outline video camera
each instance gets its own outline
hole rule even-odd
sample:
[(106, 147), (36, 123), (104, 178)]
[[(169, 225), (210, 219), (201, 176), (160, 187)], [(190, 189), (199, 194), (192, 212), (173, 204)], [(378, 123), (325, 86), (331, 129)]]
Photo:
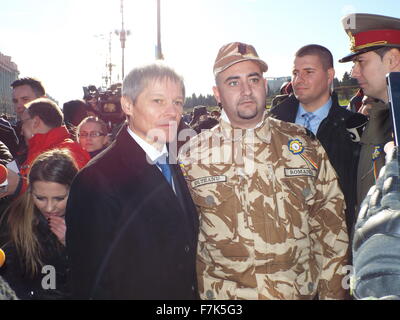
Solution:
[(124, 119), (124, 115), (122, 111), (120, 100), (121, 96), (121, 90), (122, 86), (120, 82), (112, 85), (107, 89), (97, 88), (93, 85), (90, 85), (86, 87), (83, 87), (84, 94), (83, 98), (96, 114), (110, 126), (110, 131), (115, 125), (119, 125)]

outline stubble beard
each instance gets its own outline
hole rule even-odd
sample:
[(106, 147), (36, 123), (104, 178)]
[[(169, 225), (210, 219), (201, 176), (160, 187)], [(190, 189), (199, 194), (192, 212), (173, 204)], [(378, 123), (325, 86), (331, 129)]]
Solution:
[[(256, 118), (258, 114), (258, 105), (256, 100), (252, 97), (244, 99), (243, 99), (238, 103), (237, 108), (237, 114), (239, 118), (246, 120), (250, 120)], [(242, 104), (247, 102), (252, 102), (252, 105), (248, 106), (244, 106), (244, 108), (242, 108)]]
[(250, 120), (255, 118), (256, 117), (258, 113), (257, 109), (253, 109), (251, 113), (247, 112), (240, 112), (242, 111), (238, 110), (237, 114), (239, 118), (246, 120)]

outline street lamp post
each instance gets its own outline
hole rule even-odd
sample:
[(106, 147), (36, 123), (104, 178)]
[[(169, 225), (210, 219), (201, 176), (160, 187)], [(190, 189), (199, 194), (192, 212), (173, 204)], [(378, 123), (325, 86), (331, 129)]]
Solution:
[[(108, 87), (108, 83), (109, 81), (111, 85), (112, 83), (112, 70), (115, 65), (116, 64), (112, 64), (112, 32), (109, 32), (108, 47), (108, 55), (105, 60), (106, 60), (105, 64), (106, 68), (106, 75), (102, 77), (104, 79), (106, 86), (107, 87)], [(103, 40), (106, 40), (106, 35), (104, 34), (99, 34), (97, 35), (94, 36)]]
[[(111, 39), (112, 33), (111, 31), (109, 34), (109, 44), (108, 42), (109, 48), (109, 62), (107, 66), (108, 68), (109, 73), (109, 77), (110, 85), (112, 84), (112, 69), (114, 65), (112, 63), (112, 59), (111, 52), (112, 48), (111, 43), (112, 37)], [(107, 82), (106, 85), (107, 87)]]
[(115, 33), (120, 36), (121, 47), (122, 51), (122, 81), (124, 78), (124, 54), (126, 38), (129, 34), (130, 36), (130, 32), (129, 30), (125, 30), (124, 25), (124, 13), (123, 0), (121, 0), (121, 16), (122, 26), (120, 31), (116, 30)]
[(161, 45), (161, 30), (160, 6), (160, 0), (157, 0), (157, 42), (156, 55), (156, 59), (159, 60), (163, 60), (163, 57)]

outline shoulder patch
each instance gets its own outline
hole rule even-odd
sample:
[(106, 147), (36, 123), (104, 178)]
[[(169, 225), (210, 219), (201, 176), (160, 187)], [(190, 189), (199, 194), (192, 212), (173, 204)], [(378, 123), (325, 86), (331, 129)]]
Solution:
[(193, 180), (191, 183), (192, 188), (195, 188), (203, 185), (215, 183), (226, 182), (227, 180), (227, 176), (223, 175), (219, 175), (221, 176), (211, 176), (203, 177)]
[(288, 145), (289, 151), (296, 155), (299, 154), (303, 153), (304, 149), (303, 143), (298, 139), (291, 139), (290, 141), (289, 139)]
[(375, 161), (379, 158), (383, 151), (383, 145), (381, 144), (379, 144), (374, 146), (374, 150), (372, 154), (372, 160)]
[(317, 173), (317, 171), (312, 169), (304, 168), (284, 168), (284, 172), (286, 177), (296, 177), (303, 176), (316, 177)]

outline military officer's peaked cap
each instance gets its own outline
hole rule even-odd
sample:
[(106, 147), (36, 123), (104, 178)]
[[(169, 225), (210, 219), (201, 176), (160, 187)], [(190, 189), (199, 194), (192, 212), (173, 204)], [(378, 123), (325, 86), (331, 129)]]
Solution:
[(350, 38), (351, 46), (351, 53), (338, 61), (341, 62), (347, 62), (352, 60), (356, 56), (360, 54), (378, 49), (382, 47), (395, 47), (400, 48), (400, 19), (398, 18), (372, 14), (358, 13), (354, 13), (345, 16), (342, 20), (343, 27)]

